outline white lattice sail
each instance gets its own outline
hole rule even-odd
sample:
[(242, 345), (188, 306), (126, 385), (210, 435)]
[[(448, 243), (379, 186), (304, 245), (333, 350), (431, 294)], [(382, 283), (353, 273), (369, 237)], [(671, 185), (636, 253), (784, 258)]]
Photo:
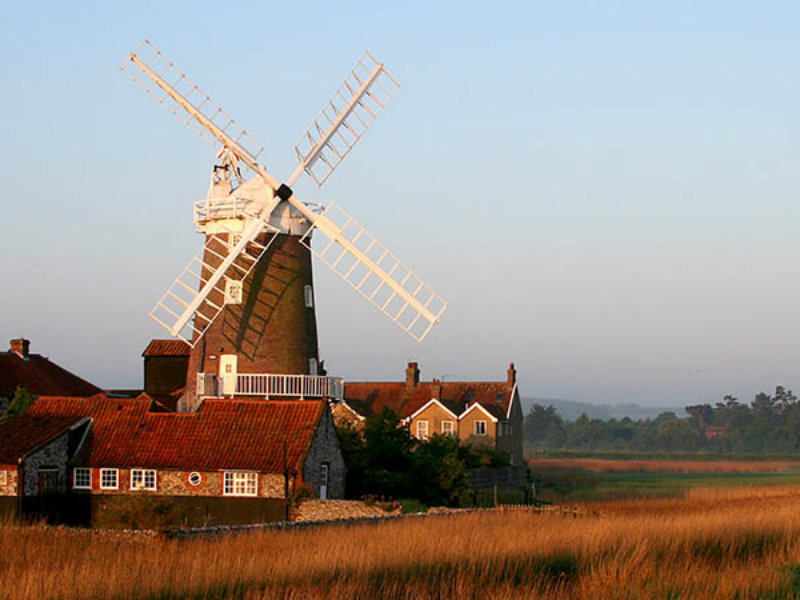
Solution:
[[(139, 48), (129, 55), (129, 60), (121, 66), (121, 70), (149, 94), (192, 129), (216, 148), (229, 144), (212, 134), (207, 127), (200, 123), (197, 118), (198, 113), (257, 161), (262, 149), (261, 145), (229, 115), (224, 111), (185, 74), (178, 69), (149, 40), (145, 40)], [(173, 94), (178, 94), (185, 103), (180, 102)]]
[(296, 154), (305, 171), (321, 186), (355, 145), (385, 106), (400, 88), (399, 84), (368, 51), (359, 61), (325, 106), (295, 147)]
[[(304, 237), (304, 242), (314, 254), (391, 320), (415, 339), (421, 341), (439, 320), (448, 305), (443, 298), (428, 285), (337, 204), (331, 203), (316, 219), (311, 230)], [(315, 231), (313, 246), (308, 238)]]

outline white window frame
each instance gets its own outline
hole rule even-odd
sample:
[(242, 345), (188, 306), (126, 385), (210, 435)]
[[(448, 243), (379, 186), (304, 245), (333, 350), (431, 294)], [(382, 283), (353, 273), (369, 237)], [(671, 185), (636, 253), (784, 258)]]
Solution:
[(223, 475), (223, 496), (257, 497), (258, 491), (258, 472), (236, 471), (225, 471)]
[(485, 436), (488, 434), (487, 421), (485, 420), (475, 420), (473, 423), (473, 431), (474, 435), (479, 436)]
[(455, 435), (455, 421), (451, 420), (443, 420), (441, 423), (441, 431), (443, 435)]
[[(115, 468), (100, 468), (100, 489), (107, 490), (114, 490), (119, 489), (119, 469)], [(113, 485), (107, 485), (105, 482), (105, 475), (113, 475), (114, 483)]]
[[(196, 487), (202, 484), (203, 480), (203, 477), (201, 473), (195, 471), (190, 473), (187, 479), (188, 483), (192, 486)], [(191, 480), (195, 478), (198, 479), (196, 483)]]
[(304, 300), (306, 308), (313, 308), (313, 290), (311, 285), (308, 284), (304, 286)]
[[(73, 476), (72, 485), (73, 489), (80, 490), (90, 490), (92, 486), (92, 469), (84, 467), (77, 467), (73, 469)], [(87, 475), (87, 483), (78, 483), (79, 474), (82, 475)]]
[(421, 440), (426, 441), (429, 439), (429, 424), (428, 420), (418, 420), (416, 423), (416, 437)]
[(130, 489), (137, 491), (157, 491), (157, 471), (152, 469), (131, 469), (130, 474)]

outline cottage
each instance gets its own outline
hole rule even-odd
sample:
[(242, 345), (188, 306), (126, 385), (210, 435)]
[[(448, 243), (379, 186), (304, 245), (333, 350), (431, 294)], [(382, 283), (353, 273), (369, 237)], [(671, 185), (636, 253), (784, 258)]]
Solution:
[[(146, 526), (148, 514), (171, 515), (176, 524), (243, 523), (282, 520), (288, 494), (304, 485), (314, 497), (337, 498), (344, 494), (344, 465), (327, 402), (322, 401), (206, 400), (196, 413), (154, 412), (154, 400), (147, 393), (135, 398), (113, 398), (100, 394), (89, 398), (52, 397), (40, 399), (26, 415), (3, 426), (15, 435), (30, 424), (60, 421), (62, 427), (75, 427), (87, 420), (89, 426), (83, 442), (69, 455), (61, 455), (57, 493), (68, 497), (72, 520), (102, 526), (131, 522)], [(63, 430), (35, 441), (35, 452), (43, 452)], [(1, 494), (29, 494), (12, 488), (2, 488)]]
[(30, 341), (24, 338), (10, 340), (10, 349), (6, 352), (0, 352), (0, 414), (4, 413), (18, 386), (21, 386), (31, 393), (38, 396), (60, 394), (85, 397), (101, 392), (100, 388), (70, 372), (41, 355), (30, 353)]
[(491, 382), (445, 382), (434, 379), (428, 382), (421, 381), (418, 363), (409, 362), (404, 382), (346, 382), (344, 388), (344, 399), (333, 406), (334, 419), (338, 426), (361, 429), (366, 418), (387, 407), (399, 415), (414, 437), (424, 440), (435, 434), (454, 435), (466, 443), (485, 445), (508, 453), (514, 466), (522, 465), (522, 442), (523, 414), (516, 378), (516, 369), (512, 363), (509, 367), (505, 381)]
[(62, 415), (38, 417), (23, 415), (13, 420), (0, 423), (0, 479), (0, 515), (16, 514), (24, 512), (35, 514), (58, 508), (55, 498), (68, 492), (69, 464), (83, 444), (90, 425), (90, 418)]

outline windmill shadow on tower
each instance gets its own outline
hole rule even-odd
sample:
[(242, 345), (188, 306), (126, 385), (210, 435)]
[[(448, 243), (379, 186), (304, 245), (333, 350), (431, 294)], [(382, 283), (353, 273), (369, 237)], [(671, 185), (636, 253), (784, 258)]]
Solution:
[(258, 160), (262, 147), (147, 40), (127, 60), (121, 69), (176, 115), (218, 149), (207, 198), (194, 203), (194, 220), (197, 230), (205, 236), (205, 243), (152, 309), (150, 316), (171, 333), (191, 345), (186, 383), (180, 405), (183, 410), (195, 410), (205, 397), (340, 398), (342, 381), (320, 371), (311, 257), (312, 253), (408, 334), (420, 342), (439, 320), (448, 304), (338, 205), (331, 203), (324, 207), (307, 203), (296, 197), (291, 187), (304, 172), (320, 186), (327, 180), (400, 87), (380, 62), (366, 52), (294, 148), (300, 164), (284, 184), (270, 174)]

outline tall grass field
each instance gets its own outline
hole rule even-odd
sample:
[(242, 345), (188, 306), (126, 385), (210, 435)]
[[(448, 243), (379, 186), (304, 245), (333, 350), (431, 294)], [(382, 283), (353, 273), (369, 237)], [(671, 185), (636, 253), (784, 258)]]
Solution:
[(682, 497), (629, 499), (578, 505), (577, 515), (514, 510), (459, 513), (312, 529), (252, 532), (212, 538), (172, 539), (149, 533), (111, 533), (48, 527), (2, 525), (0, 534), (0, 597), (17, 600), (64, 599), (323, 599), (519, 599), (526, 598), (561, 599), (737, 599), (800, 598), (800, 487), (794, 486), (691, 488)]

